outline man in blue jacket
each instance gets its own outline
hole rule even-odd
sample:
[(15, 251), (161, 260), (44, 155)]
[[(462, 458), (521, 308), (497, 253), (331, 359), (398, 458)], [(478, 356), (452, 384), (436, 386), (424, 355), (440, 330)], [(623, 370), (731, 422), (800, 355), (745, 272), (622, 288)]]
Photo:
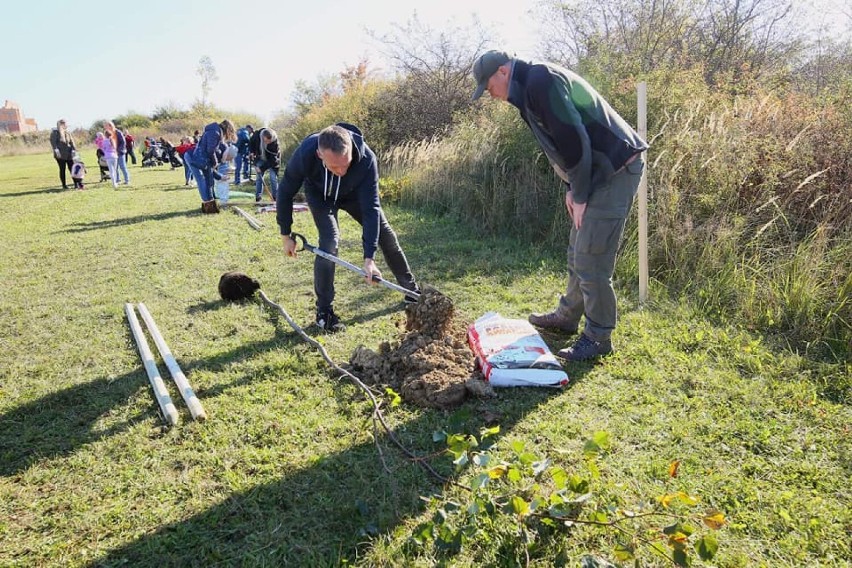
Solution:
[(582, 77), (564, 68), (548, 63), (533, 64), (509, 57), (505, 52), (492, 50), (481, 55), (474, 64), (473, 73), (477, 86), (473, 100), (488, 91), (492, 98), (508, 102), (518, 109), (556, 173), (565, 183), (565, 205), (572, 224), (568, 248), (568, 282), (566, 290), (554, 311), (544, 314), (530, 314), (529, 321), (539, 327), (577, 333), (580, 316), (585, 315), (585, 328), (573, 346), (560, 350), (557, 355), (571, 361), (582, 361), (612, 352), (611, 337), (617, 320), (616, 299), (612, 281), (618, 245), (644, 168), (643, 152), (649, 146)]
[(249, 142), (254, 130), (251, 125), (247, 125), (237, 130), (237, 138), (236, 145), (238, 153), (235, 159), (235, 179), (234, 183), (238, 186), (241, 182), (241, 177), (249, 178)]
[[(277, 220), (282, 235), (284, 250), (287, 256), (295, 258), (297, 242), (291, 237), (293, 222), (293, 197), (303, 186), (306, 200), (319, 234), (318, 248), (337, 256), (340, 237), (337, 211), (344, 210), (363, 227), (362, 236), (364, 267), (367, 282), (373, 285), (372, 276), (382, 276), (374, 261), (375, 252), (380, 248), (388, 265), (400, 286), (415, 292), (419, 291), (407, 260), (395, 234), (381, 208), (378, 187), (379, 179), (376, 156), (366, 143), (360, 130), (352, 124), (339, 123), (305, 138), (289, 159), (279, 189), (277, 199)], [(314, 263), (314, 288), (316, 296), (316, 323), (322, 329), (333, 332), (345, 329), (333, 309), (335, 263), (317, 256)], [(412, 297), (406, 297), (406, 302), (417, 301)]]

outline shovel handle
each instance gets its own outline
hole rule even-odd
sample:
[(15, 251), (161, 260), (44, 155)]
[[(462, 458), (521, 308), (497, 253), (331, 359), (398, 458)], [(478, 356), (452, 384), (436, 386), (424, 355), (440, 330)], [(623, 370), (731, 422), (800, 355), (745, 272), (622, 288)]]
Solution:
[[(306, 250), (314, 254), (361, 275), (367, 276), (363, 269), (355, 265), (337, 257), (313, 245), (309, 244), (304, 236), (298, 233), (293, 232), (290, 236), (297, 243), (301, 242), (301, 247), (298, 251)], [(418, 299), (420, 298), (420, 294), (402, 287), (386, 280), (374, 274), (371, 278), (373, 282), (380, 284), (390, 289)]]

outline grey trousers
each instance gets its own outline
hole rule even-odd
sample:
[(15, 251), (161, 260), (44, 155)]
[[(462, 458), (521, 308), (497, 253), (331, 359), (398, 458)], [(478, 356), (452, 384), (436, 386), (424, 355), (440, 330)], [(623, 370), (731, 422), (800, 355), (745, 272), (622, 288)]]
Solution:
[[(337, 216), (340, 209), (345, 211), (355, 220), (363, 226), (363, 217), (359, 201), (354, 200), (339, 202), (334, 206), (328, 206), (324, 204), (308, 203), (319, 234), (319, 248), (337, 257), (340, 234)], [(378, 244), (387, 264), (400, 286), (410, 290), (416, 289), (415, 279), (396, 235), (386, 218), (383, 211), (380, 211), (380, 220)], [(335, 296), (334, 276), (336, 264), (317, 255), (314, 262), (314, 289), (316, 296), (316, 305), (318, 312), (332, 307)]]
[(612, 284), (617, 252), (624, 229), (644, 168), (644, 160), (641, 156), (610, 177), (604, 185), (595, 187), (588, 201), (581, 228), (577, 230), (572, 224), (567, 252), (568, 280), (565, 294), (560, 297), (557, 312), (576, 324), (585, 315), (584, 334), (596, 341), (608, 340), (616, 326), (617, 317), (616, 296)]

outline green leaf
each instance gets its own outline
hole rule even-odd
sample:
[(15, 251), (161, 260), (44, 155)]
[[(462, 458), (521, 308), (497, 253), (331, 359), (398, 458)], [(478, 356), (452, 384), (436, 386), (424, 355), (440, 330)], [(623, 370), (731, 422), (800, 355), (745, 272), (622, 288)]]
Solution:
[(476, 491), (483, 487), (487, 486), (491, 479), (488, 473), (483, 473), (474, 477), (471, 482), (471, 490)]
[(515, 467), (509, 467), (507, 474), (507, 478), (512, 482), (515, 483), (519, 482), (522, 478), (521, 472)]
[(718, 543), (716, 539), (711, 533), (701, 538), (695, 545), (695, 549), (699, 556), (703, 560), (711, 560), (716, 554), (718, 550)]
[(589, 458), (586, 463), (591, 475), (593, 479), (600, 479), (601, 476), (600, 471), (595, 461)]
[(521, 497), (516, 495), (512, 497), (510, 503), (512, 511), (517, 515), (522, 516), (526, 516), (529, 512), (530, 508), (528, 503)]
[(684, 550), (675, 550), (672, 555), (672, 559), (677, 566), (684, 567), (690, 567), (690, 562), (688, 556)]
[(452, 462), (457, 468), (461, 468), (467, 465), (469, 461), (469, 458), (467, 452), (463, 452)]
[(426, 522), (421, 524), (417, 527), (411, 537), (419, 544), (424, 544), (432, 540), (433, 540), (434, 523), (430, 522)]
[(526, 444), (522, 441), (513, 441), (510, 446), (513, 451), (517, 454), (519, 455), (523, 452), (525, 445)]
[(391, 408), (398, 406), (402, 402), (401, 396), (397, 393), (390, 387), (386, 387), (385, 392), (389, 399)]
[(447, 439), (447, 433), (443, 431), (434, 431), (432, 434), (432, 441), (435, 443), (441, 443), (446, 441)]
[(611, 437), (609, 433), (605, 431), (598, 431), (593, 434), (592, 439), (597, 445), (603, 449), (608, 450), (611, 446)]
[(447, 441), (447, 446), (449, 451), (457, 455), (469, 450), (469, 444), (466, 436), (459, 434), (453, 434), (448, 436)]
[(585, 480), (575, 474), (573, 474), (568, 477), (568, 487), (572, 492), (581, 494), (588, 492), (589, 486), (588, 480)]
[(537, 461), (537, 456), (529, 452), (524, 452), (518, 456), (519, 461), (524, 465), (530, 465)]
[(556, 489), (562, 489), (566, 488), (567, 484), (568, 476), (564, 469), (557, 466), (550, 469), (550, 475)]
[(482, 429), (480, 433), (480, 440), (499, 434), (500, 432), (500, 427), (501, 426), (497, 425), (490, 428)]
[(617, 543), (613, 551), (616, 558), (620, 561), (625, 561), (633, 559), (635, 556), (635, 550), (633, 546), (627, 543)]

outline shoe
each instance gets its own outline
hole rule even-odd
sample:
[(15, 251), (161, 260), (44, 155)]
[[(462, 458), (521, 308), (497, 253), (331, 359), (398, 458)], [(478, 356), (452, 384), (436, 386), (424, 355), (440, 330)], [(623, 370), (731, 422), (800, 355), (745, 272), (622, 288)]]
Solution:
[(532, 324), (538, 327), (546, 329), (553, 329), (562, 331), (566, 333), (572, 334), (578, 331), (577, 323), (571, 321), (566, 317), (554, 311), (549, 313), (539, 314), (529, 314), (528, 321)]
[(612, 346), (610, 340), (595, 341), (589, 338), (584, 332), (575, 343), (570, 347), (558, 351), (557, 356), (566, 360), (575, 362), (584, 361), (612, 353)]
[(260, 196), (256, 196), (255, 201), (257, 203), (261, 202), (262, 201), (262, 197)]
[(317, 312), (316, 321), (316, 325), (321, 329), (331, 333), (339, 332), (345, 330), (345, 325), (341, 323), (338, 316), (334, 312), (332, 308), (327, 308)]
[(218, 205), (215, 199), (209, 201), (203, 202), (201, 208), (203, 213), (208, 214), (212, 214), (220, 212)]

